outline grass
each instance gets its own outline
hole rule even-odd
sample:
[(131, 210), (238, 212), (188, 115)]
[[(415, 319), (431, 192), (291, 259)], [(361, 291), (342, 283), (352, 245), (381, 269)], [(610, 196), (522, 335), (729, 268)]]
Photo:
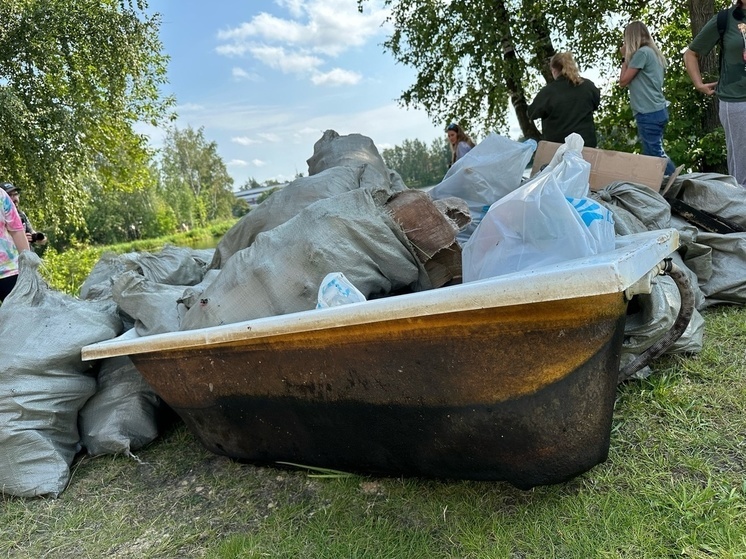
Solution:
[[(698, 356), (670, 356), (654, 362), (654, 375), (648, 380), (630, 382), (618, 388), (608, 461), (567, 483), (522, 491), (504, 483), (363, 477), (294, 467), (262, 468), (235, 462), (207, 452), (182, 424), (175, 425), (133, 459), (122, 456), (82, 458), (75, 463), (68, 489), (57, 499), (22, 499), (0, 496), (0, 556), (19, 558), (267, 558), (512, 558), (729, 558), (746, 557), (746, 352), (746, 307), (718, 307), (706, 310), (705, 346)], [(75, 294), (104, 247), (44, 255), (51, 285)], [(185, 245), (185, 238), (170, 238), (105, 248), (117, 252), (160, 249), (166, 242)], [(189, 238), (221, 237), (230, 223), (213, 230), (188, 232)]]
[(720, 307), (707, 310), (705, 347), (699, 356), (671, 356), (654, 362), (655, 373), (649, 380), (629, 382), (618, 389), (609, 460), (567, 483), (522, 491), (504, 483), (366, 477), (284, 468), (264, 468), (238, 463), (205, 451), (183, 425), (176, 425), (138, 455), (139, 461), (124, 457), (85, 458), (76, 463), (70, 484), (60, 498), (29, 500), (5, 497), (0, 502), (0, 556), (24, 558), (278, 558), (480, 558), (729, 558), (746, 557), (746, 380), (746, 308)]

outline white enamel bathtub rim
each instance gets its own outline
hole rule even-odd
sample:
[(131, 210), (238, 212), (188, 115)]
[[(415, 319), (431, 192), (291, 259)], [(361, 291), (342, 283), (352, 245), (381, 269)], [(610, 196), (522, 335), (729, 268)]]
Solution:
[(617, 249), (611, 252), (464, 284), (364, 302), (257, 319), (206, 328), (138, 337), (134, 329), (116, 338), (83, 347), (81, 352), (83, 361), (126, 355), (209, 346), (215, 344), (321, 330), (346, 326), (472, 310), (617, 293), (621, 293), (641, 279), (679, 247), (679, 235), (676, 229), (665, 229), (618, 237)]

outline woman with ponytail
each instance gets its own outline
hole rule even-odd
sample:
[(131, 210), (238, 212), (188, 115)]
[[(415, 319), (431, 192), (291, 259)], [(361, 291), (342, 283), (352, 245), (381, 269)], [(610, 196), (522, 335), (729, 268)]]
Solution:
[(597, 143), (593, 114), (600, 104), (600, 92), (591, 80), (581, 77), (577, 65), (570, 52), (562, 52), (554, 55), (550, 60), (550, 67), (554, 80), (540, 90), (528, 108), (528, 116), (532, 119), (542, 119), (542, 139), (553, 142), (563, 143), (570, 133), (577, 133), (583, 137), (585, 146), (596, 147)]

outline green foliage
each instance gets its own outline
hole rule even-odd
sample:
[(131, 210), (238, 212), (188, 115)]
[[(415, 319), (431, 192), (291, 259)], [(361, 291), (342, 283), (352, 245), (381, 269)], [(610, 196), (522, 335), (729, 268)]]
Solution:
[(420, 188), (437, 184), (441, 181), (448, 169), (448, 164), (450, 160), (450, 151), (444, 138), (434, 139), (429, 149), (425, 143), (417, 139), (413, 140), (405, 140), (402, 144), (383, 150), (382, 155), (387, 167), (398, 172), (405, 184), (411, 188)]
[(232, 214), (234, 218), (239, 218), (245, 215), (249, 212), (251, 208), (247, 201), (241, 198), (236, 197), (232, 209)]
[[(581, 64), (609, 55), (618, 48), (613, 30), (616, 23), (607, 16), (621, 6), (612, 0), (565, 0), (547, 3), (528, 2), (523, 0), (460, 2), (433, 2), (429, 0), (385, 0), (384, 4), (390, 8), (394, 30), (384, 44), (398, 62), (413, 68), (417, 71), (415, 83), (404, 90), (400, 98), (403, 105), (425, 109), (432, 119), (440, 122), (459, 121), (471, 132), (507, 129), (507, 111), (513, 106), (524, 137), (538, 137), (538, 132), (526, 112), (528, 96), (538, 89), (540, 76), (545, 81), (551, 78), (547, 63), (557, 47), (572, 49)], [(359, 6), (364, 7), (366, 0), (358, 0)]]
[(166, 61), (158, 36), (159, 17), (146, 15), (147, 4), (142, 0), (4, 0), (0, 5), (0, 77), (0, 176), (24, 188), (25, 204), (31, 218), (57, 237), (70, 237), (84, 227), (85, 185), (93, 175), (106, 188), (112, 185), (127, 183), (134, 187), (146, 178), (149, 153), (145, 138), (133, 131), (133, 125), (143, 121), (156, 124), (164, 120), (173, 100), (162, 98), (159, 89), (166, 79)]
[(203, 127), (196, 130), (190, 127), (180, 130), (172, 126), (168, 132), (162, 149), (160, 162), (161, 182), (159, 193), (174, 211), (177, 221), (191, 227), (201, 227), (214, 220), (231, 218), (236, 198), (232, 192), (233, 179), (228, 175), (226, 166), (218, 154), (216, 142), (208, 142), (205, 137)]
[[(726, 152), (723, 129), (719, 126), (714, 127), (707, 119), (708, 111), (712, 111), (713, 99), (705, 97), (695, 91), (683, 65), (681, 51), (692, 39), (690, 16), (686, 10), (673, 9), (659, 2), (652, 2), (635, 15), (647, 23), (658, 45), (669, 62), (665, 77), (664, 93), (669, 102), (669, 120), (664, 139), (664, 148), (676, 165), (685, 165), (684, 172), (699, 171), (726, 171)], [(598, 114), (597, 123), (600, 148), (640, 153), (636, 126), (629, 104), (627, 89), (615, 85), (619, 68), (612, 68), (607, 75), (615, 82), (604, 96), (602, 107)]]
[(135, 191), (107, 190), (97, 183), (93, 183), (88, 187), (90, 202), (86, 209), (86, 230), (85, 240), (95, 244), (110, 244), (140, 238), (152, 238), (172, 233), (177, 230), (178, 224), (174, 211), (158, 193), (155, 178), (151, 176), (150, 183)]
[(168, 244), (180, 246), (210, 245), (215, 246), (219, 240), (235, 223), (235, 219), (217, 221), (206, 227), (167, 235), (156, 238), (133, 240), (126, 242), (103, 246), (90, 246), (78, 244), (64, 251), (58, 251), (52, 247), (48, 247), (44, 254), (40, 271), (41, 275), (52, 288), (73, 295), (78, 295), (81, 286), (102, 254), (109, 252), (120, 254), (131, 252), (157, 252)]
[(98, 260), (105, 251), (105, 247), (95, 247), (77, 246), (63, 252), (58, 252), (52, 247), (48, 248), (45, 253), (40, 270), (42, 276), (52, 288), (76, 296), (81, 286)]
[[(538, 131), (525, 112), (528, 100), (544, 82), (552, 79), (548, 69), (548, 59), (559, 50), (571, 50), (582, 68), (590, 66), (601, 69), (604, 78), (615, 84), (618, 77), (618, 50), (622, 40), (623, 22), (639, 18), (648, 25), (671, 64), (666, 77), (665, 92), (671, 103), (671, 117), (666, 136), (666, 150), (675, 162), (693, 170), (724, 170), (725, 149), (721, 131), (713, 124), (711, 99), (705, 99), (694, 91), (681, 61), (681, 50), (692, 40), (691, 14), (713, 14), (712, 0), (693, 0), (686, 9), (662, 0), (620, 3), (609, 0), (588, 0), (541, 3), (518, 0), (462, 2), (433, 2), (429, 0), (385, 0), (395, 29), (383, 45), (397, 61), (416, 70), (416, 81), (402, 92), (400, 100), (404, 106), (422, 108), (436, 121), (459, 120), (472, 132), (497, 130), (506, 133), (508, 109), (513, 106), (523, 138), (538, 138)], [(598, 118), (599, 147), (639, 152), (636, 129), (625, 91), (612, 84), (606, 88)], [(362, 10), (368, 0), (358, 0)]]
[(241, 185), (240, 190), (251, 190), (249, 189), (260, 187), (261, 185), (254, 177), (250, 177)]

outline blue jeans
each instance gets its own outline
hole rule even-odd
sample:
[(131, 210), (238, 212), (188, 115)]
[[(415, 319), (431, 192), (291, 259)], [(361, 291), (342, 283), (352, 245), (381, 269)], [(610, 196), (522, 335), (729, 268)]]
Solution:
[(668, 112), (665, 108), (652, 113), (636, 113), (635, 118), (638, 129), (639, 138), (642, 145), (642, 151), (644, 155), (660, 157), (667, 159), (665, 174), (669, 175), (674, 172), (675, 166), (665, 153), (662, 142), (665, 128), (668, 121)]

